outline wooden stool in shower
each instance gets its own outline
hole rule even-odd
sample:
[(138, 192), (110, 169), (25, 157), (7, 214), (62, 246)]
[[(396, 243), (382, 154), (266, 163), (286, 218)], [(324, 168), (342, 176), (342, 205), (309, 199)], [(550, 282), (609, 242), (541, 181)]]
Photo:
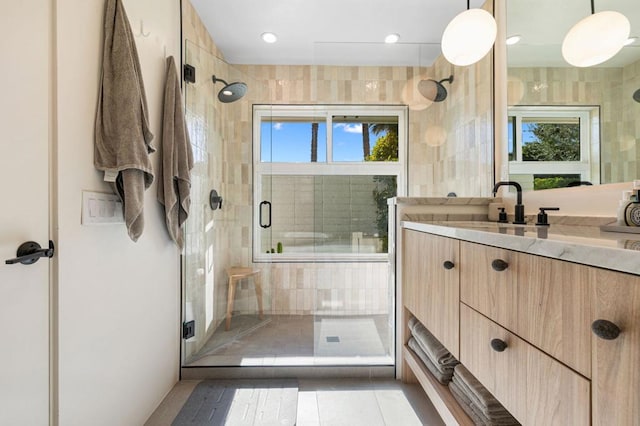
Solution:
[(225, 329), (230, 330), (231, 319), (233, 308), (236, 285), (239, 280), (246, 278), (253, 278), (257, 300), (259, 311), (259, 318), (263, 319), (262, 293), (261, 284), (261, 270), (247, 267), (232, 267), (227, 270), (228, 280), (228, 298), (226, 316), (226, 322)]

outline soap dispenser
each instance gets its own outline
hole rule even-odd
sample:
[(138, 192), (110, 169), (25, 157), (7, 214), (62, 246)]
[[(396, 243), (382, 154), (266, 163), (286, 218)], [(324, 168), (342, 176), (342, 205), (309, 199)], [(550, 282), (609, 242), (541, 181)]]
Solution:
[(502, 207), (498, 209), (500, 210), (500, 211), (498, 215), (498, 223), (508, 223), (508, 219), (507, 214), (504, 207)]
[(625, 206), (624, 217), (626, 226), (640, 226), (640, 189), (634, 189), (631, 194), (629, 202)]

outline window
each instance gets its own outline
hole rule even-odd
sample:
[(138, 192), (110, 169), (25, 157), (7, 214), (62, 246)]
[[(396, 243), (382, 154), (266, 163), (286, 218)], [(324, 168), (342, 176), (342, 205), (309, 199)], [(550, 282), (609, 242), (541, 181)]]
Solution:
[(255, 226), (254, 259), (271, 261), (374, 260), (387, 261), (387, 198), (405, 194), (406, 107), (392, 106), (254, 106), (254, 220)]
[(584, 181), (599, 180), (599, 166), (598, 149), (599, 131), (598, 127), (599, 115), (599, 107), (544, 106), (546, 107), (509, 107), (508, 134), (508, 151), (510, 179), (520, 182), (524, 189), (543, 189), (563, 187), (574, 181)]

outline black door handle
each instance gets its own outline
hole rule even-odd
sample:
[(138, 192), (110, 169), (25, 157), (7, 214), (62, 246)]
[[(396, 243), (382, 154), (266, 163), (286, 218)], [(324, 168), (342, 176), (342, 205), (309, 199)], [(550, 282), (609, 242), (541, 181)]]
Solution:
[(29, 241), (25, 242), (18, 247), (16, 255), (16, 258), (6, 260), (5, 264), (12, 264), (21, 263), (25, 265), (33, 264), (43, 257), (52, 258), (54, 254), (54, 243), (50, 239), (49, 244), (49, 248), (43, 249), (41, 247), (37, 242)]
[[(263, 201), (260, 203), (259, 214), (259, 218), (260, 226), (265, 229), (271, 227), (271, 210), (272, 204), (268, 201)], [(265, 204), (268, 208), (269, 217), (268, 219), (268, 223), (264, 224), (263, 223), (263, 215), (262, 211)]]

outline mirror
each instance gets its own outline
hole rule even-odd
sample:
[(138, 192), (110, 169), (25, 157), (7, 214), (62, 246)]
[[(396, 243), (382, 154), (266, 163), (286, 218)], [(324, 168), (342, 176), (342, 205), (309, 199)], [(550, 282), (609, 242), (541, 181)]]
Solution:
[[(566, 186), (572, 183), (588, 181), (593, 184), (631, 181), (640, 177), (640, 101), (640, 38), (626, 46), (612, 58), (602, 64), (586, 68), (571, 67), (563, 58), (561, 51), (563, 39), (572, 26), (591, 14), (591, 1), (585, 0), (509, 0), (506, 5), (506, 37), (520, 35), (520, 42), (506, 47), (507, 55), (508, 153), (503, 153), (510, 180), (518, 180), (526, 189), (541, 189)], [(640, 37), (640, 0), (595, 0), (595, 11), (612, 10), (624, 14), (631, 23), (631, 36)]]

